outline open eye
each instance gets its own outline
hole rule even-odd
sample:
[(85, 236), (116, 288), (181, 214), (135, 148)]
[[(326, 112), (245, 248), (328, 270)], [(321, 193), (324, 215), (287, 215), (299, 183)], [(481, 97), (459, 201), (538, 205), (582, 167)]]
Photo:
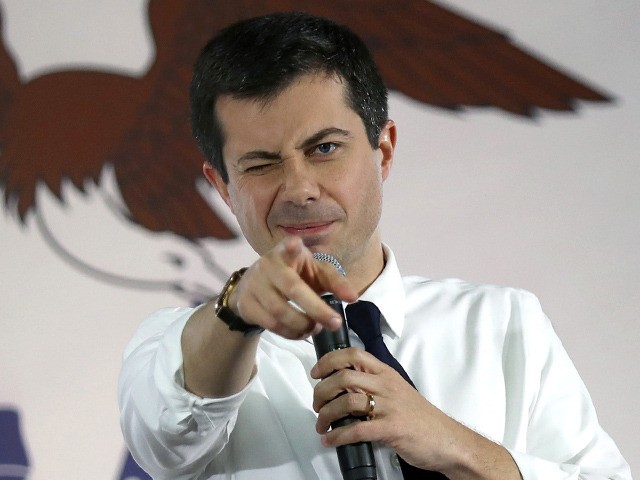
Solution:
[(315, 151), (316, 152), (322, 155), (327, 155), (333, 153), (337, 147), (336, 143), (330, 142), (325, 142), (327, 143), (322, 143), (316, 146)]

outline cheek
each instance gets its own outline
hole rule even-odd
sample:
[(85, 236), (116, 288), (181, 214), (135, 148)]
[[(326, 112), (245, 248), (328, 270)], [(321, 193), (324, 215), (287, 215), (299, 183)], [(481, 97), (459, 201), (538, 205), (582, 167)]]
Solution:
[(240, 224), (250, 229), (254, 229), (264, 224), (272, 202), (273, 196), (270, 189), (263, 185), (252, 185), (251, 182), (246, 182), (239, 185), (238, 189), (230, 193), (232, 203), (234, 212)]
[(381, 189), (383, 180), (380, 165), (376, 163), (374, 159), (370, 158), (360, 164), (360, 168), (350, 174), (348, 178), (350, 179), (350, 188), (364, 197), (378, 196)]
[(365, 217), (370, 217), (381, 208), (382, 194), (382, 182), (380, 169), (372, 167), (370, 164), (362, 168), (351, 172), (340, 179), (341, 185), (341, 201), (345, 205), (349, 205), (354, 212), (360, 212), (359, 215)]

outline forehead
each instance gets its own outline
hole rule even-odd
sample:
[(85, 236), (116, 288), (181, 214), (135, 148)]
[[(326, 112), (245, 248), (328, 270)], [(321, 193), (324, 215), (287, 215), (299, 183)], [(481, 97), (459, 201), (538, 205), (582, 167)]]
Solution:
[(215, 112), (223, 134), (225, 155), (229, 149), (262, 147), (268, 148), (269, 144), (280, 145), (288, 140), (295, 142), (322, 129), (334, 127), (353, 130), (359, 124), (364, 132), (364, 126), (358, 115), (348, 104), (345, 83), (337, 76), (324, 73), (317, 73), (301, 76), (276, 95), (267, 99), (240, 99), (227, 95), (219, 98), (215, 106)]

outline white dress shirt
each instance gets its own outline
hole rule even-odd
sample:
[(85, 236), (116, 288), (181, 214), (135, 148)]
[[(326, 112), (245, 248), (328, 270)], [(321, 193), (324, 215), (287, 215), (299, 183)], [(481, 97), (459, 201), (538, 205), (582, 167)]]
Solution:
[[(589, 394), (534, 295), (517, 289), (467, 283), (457, 280), (438, 280), (401, 276), (392, 252), (385, 246), (386, 264), (382, 273), (360, 298), (374, 302), (382, 313), (382, 330), (385, 343), (407, 372), (421, 394), (451, 417), (509, 449), (525, 480), (631, 479), (630, 469), (611, 438), (600, 428)], [(315, 430), (316, 413), (312, 410), (314, 380), (308, 374), (317, 359), (311, 341), (290, 341), (267, 332), (262, 334), (257, 355), (257, 373), (243, 391), (224, 399), (203, 399), (183, 389), (181, 334), (192, 308), (161, 309), (145, 320), (126, 348), (119, 386), (122, 430), (133, 457), (156, 479), (341, 479), (335, 449), (323, 447)], [(374, 443), (379, 480), (403, 479), (395, 453), (387, 447)], [(353, 347), (363, 345), (354, 334), (351, 339)]]

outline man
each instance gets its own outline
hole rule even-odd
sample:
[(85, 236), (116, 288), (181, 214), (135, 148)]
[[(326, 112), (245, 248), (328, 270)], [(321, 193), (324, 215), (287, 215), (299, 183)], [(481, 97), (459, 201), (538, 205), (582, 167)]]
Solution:
[[(156, 478), (341, 478), (334, 447), (361, 441), (373, 442), (379, 478), (428, 478), (426, 471), (438, 472), (450, 479), (629, 479), (631, 473), (612, 440), (599, 427), (589, 395), (533, 295), (519, 290), (400, 276), (392, 251), (382, 243), (379, 227), (383, 182), (391, 172), (397, 128), (387, 117), (387, 92), (368, 51), (353, 33), (326, 20), (301, 14), (279, 14), (245, 21), (226, 29), (207, 45), (196, 66), (191, 90), (193, 132), (207, 158), (203, 172), (235, 215), (245, 237), (260, 257), (254, 264), (233, 274), (220, 297), (197, 309), (162, 310), (145, 321), (126, 349), (119, 391), (124, 436), (136, 460)], [(329, 352), (318, 363), (309, 335), (339, 328), (342, 320), (318, 295), (327, 290), (346, 303), (368, 300), (377, 306), (385, 343), (415, 385), (415, 389), (398, 371), (363, 349), (363, 341), (351, 332), (352, 347)], [(312, 253), (327, 253), (337, 259), (348, 274), (344, 278), (333, 265), (315, 260)], [(371, 419), (330, 430), (331, 423), (348, 415), (367, 416)]]

